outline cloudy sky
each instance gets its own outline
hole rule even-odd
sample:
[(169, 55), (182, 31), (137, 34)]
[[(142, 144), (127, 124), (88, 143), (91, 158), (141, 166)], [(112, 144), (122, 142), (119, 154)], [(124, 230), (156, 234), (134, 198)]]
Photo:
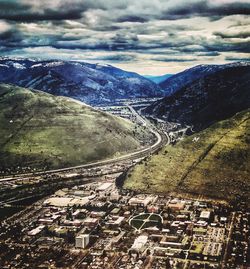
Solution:
[(199, 64), (210, 63), (220, 63), (249, 60), (250, 52), (250, 0), (109, 0), (0, 0), (0, 56), (7, 56), (49, 58), (71, 60), (80, 60), (88, 62), (108, 63), (124, 69), (133, 71), (143, 74), (150, 74), (154, 75), (179, 72), (186, 68)]

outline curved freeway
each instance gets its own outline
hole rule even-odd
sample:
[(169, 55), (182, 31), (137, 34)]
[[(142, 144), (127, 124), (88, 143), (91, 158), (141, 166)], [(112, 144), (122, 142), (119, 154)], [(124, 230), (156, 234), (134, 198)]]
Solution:
[[(86, 164), (77, 166), (63, 168), (37, 172), (33, 173), (19, 174), (15, 176), (2, 178), (1, 177), (0, 182), (15, 180), (17, 180), (20, 178), (32, 176), (36, 176), (55, 173), (63, 172), (67, 172), (74, 171), (78, 169), (84, 169), (96, 167), (100, 167), (105, 165), (119, 163), (117, 162), (128, 160), (136, 160), (144, 157), (150, 154), (155, 152), (159, 149), (165, 144), (169, 144), (170, 140), (168, 134), (166, 133), (162, 134), (158, 132), (152, 128), (150, 123), (149, 123), (140, 115), (136, 112), (132, 106), (128, 105), (127, 106), (130, 110), (145, 126), (149, 124), (149, 131), (154, 134), (157, 139), (157, 141), (152, 145), (148, 147), (122, 156), (104, 160), (99, 161)], [(165, 137), (167, 138), (167, 142), (165, 142)]]

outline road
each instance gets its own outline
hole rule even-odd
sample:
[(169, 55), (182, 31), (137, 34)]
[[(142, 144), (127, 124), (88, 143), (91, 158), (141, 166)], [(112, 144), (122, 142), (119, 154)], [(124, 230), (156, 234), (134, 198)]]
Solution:
[[(136, 112), (132, 106), (128, 105), (128, 107), (133, 114), (143, 123), (146, 128), (147, 125), (149, 132), (153, 133), (156, 138), (157, 138), (156, 142), (152, 145), (146, 148), (141, 149), (128, 154), (123, 155), (119, 157), (112, 158), (100, 161), (90, 163), (82, 165), (69, 167), (38, 172), (33, 173), (19, 174), (15, 176), (2, 178), (0, 179), (0, 183), (6, 181), (10, 181), (15, 180), (22, 179), (25, 177), (37, 176), (42, 175), (55, 173), (66, 172), (74, 172), (79, 169), (83, 169), (96, 167), (100, 167), (105, 165), (119, 163), (117, 162), (128, 160), (136, 160), (147, 156), (155, 152), (159, 149), (165, 144), (169, 144), (170, 140), (168, 134), (162, 134), (152, 128), (152, 125), (140, 115)], [(165, 135), (167, 138), (167, 142), (165, 142)]]
[(226, 264), (228, 256), (228, 252), (230, 241), (231, 239), (234, 226), (235, 219), (236, 215), (236, 212), (233, 212), (232, 215), (231, 222), (229, 228), (229, 230), (226, 242), (224, 255), (223, 258), (222, 264), (221, 268), (223, 269), (226, 268)]
[[(130, 109), (131, 113), (135, 115), (139, 121), (141, 121), (144, 126), (148, 126), (149, 127), (149, 131), (154, 134), (157, 138), (157, 141), (162, 140), (162, 134), (161, 134), (157, 131), (156, 131), (152, 128), (152, 124), (146, 119), (141, 116), (131, 105), (127, 105), (128, 108)], [(168, 133), (166, 132), (164, 132), (165, 137), (166, 135), (167, 140), (166, 144), (167, 146), (170, 142), (170, 139)]]

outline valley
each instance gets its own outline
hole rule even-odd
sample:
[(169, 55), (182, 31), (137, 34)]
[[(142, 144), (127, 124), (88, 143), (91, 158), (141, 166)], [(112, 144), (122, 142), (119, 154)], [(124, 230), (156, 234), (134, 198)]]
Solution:
[[(2, 221), (0, 233), (0, 246), (5, 257), (2, 263), (0, 253), (0, 265), (26, 268), (23, 258), (12, 259), (12, 253), (28, 255), (29, 265), (36, 267), (40, 265), (47, 266), (47, 251), (50, 251), (50, 262), (54, 268), (100, 268), (100, 264), (112, 268), (165, 268), (203, 268), (216, 269), (248, 264), (249, 257), (247, 253), (248, 244), (245, 237), (237, 237), (239, 229), (246, 237), (245, 230), (239, 225), (243, 221), (248, 228), (250, 183), (248, 179), (249, 172), (249, 125), (250, 121), (248, 81), (249, 77), (249, 65), (241, 65), (206, 67), (197, 67), (193, 81), (163, 98), (158, 96), (115, 95), (108, 100), (101, 98), (95, 103), (74, 92), (64, 93), (69, 84), (60, 92), (48, 94), (48, 81), (34, 79), (31, 86), (47, 85), (42, 91), (0, 83), (0, 118), (2, 143), (0, 149), (0, 210)], [(60, 66), (69, 70), (66, 63), (53, 62), (39, 65), (43, 69)], [(125, 76), (122, 70), (111, 69), (117, 74)], [(110, 66), (97, 68), (110, 72)], [(82, 100), (87, 100), (92, 106), (85, 104)], [(11, 234), (19, 235), (17, 240)], [(176, 79), (175, 75), (166, 79)], [(70, 97), (55, 96), (62, 94)], [(177, 74), (178, 80), (183, 78)]]
[[(1, 152), (1, 174), (3, 183), (16, 182), (23, 179), (51, 175), (69, 173), (82, 173), (85, 169), (89, 169), (131, 161), (140, 164), (133, 167), (130, 165), (123, 168), (124, 173), (129, 168), (124, 184), (125, 188), (141, 191), (164, 193), (188, 193), (192, 195), (210, 196), (213, 192), (213, 198), (223, 199), (226, 192), (228, 201), (236, 199), (241, 193), (245, 198), (250, 190), (245, 176), (249, 173), (248, 168), (249, 160), (247, 152), (248, 144), (249, 111), (239, 112), (249, 107), (249, 91), (245, 91), (245, 86), (248, 82), (249, 76), (249, 65), (244, 63), (213, 66), (198, 66), (167, 78), (166, 81), (178, 80), (181, 88), (165, 98), (156, 97), (116, 98), (109, 104), (97, 104), (93, 110), (79, 101), (72, 101), (64, 97), (56, 97), (37, 91), (30, 92), (26, 89), (2, 84), (1, 89), (2, 103), (9, 106), (3, 106), (2, 114), (3, 126), (2, 133), (6, 140), (2, 143)], [(1, 59), (10, 68), (18, 68), (22, 70), (37, 68), (62, 68), (70, 70), (79, 66), (75, 63), (71, 64), (61, 62), (36, 62), (37, 66), (31, 61), (19, 61), (15, 64), (7, 59)], [(113, 74), (125, 77), (135, 76), (109, 66), (94, 66), (83, 64), (87, 68), (96, 68), (100, 71), (105, 72), (112, 70)], [(181, 82), (190, 74), (194, 81), (182, 86)], [(19, 106), (11, 107), (17, 98), (22, 102)], [(48, 124), (54, 126), (47, 133)], [(218, 97), (224, 95), (222, 102)], [(7, 115), (11, 110), (12, 118)], [(234, 78), (231, 74), (238, 74)], [(213, 88), (217, 82), (217, 89)], [(11, 131), (12, 126), (15, 132)], [(239, 80), (244, 78), (244, 82)]]
[[(98, 110), (104, 110), (109, 112), (109, 115), (113, 114), (117, 116), (117, 109), (123, 110), (129, 109), (125, 114), (119, 114), (119, 116), (128, 120), (143, 130), (147, 130), (151, 135), (150, 140), (148, 140), (146, 145), (129, 153), (124, 153), (118, 156), (75, 166), (68, 166), (64, 168), (52, 169), (46, 169), (42, 171), (38, 169), (27, 170), (13, 175), (14, 171), (10, 169), (6, 170), (10, 173), (5, 175), (3, 170), (2, 172), (2, 177), (0, 180), (0, 206), (4, 209), (8, 208), (11, 205), (16, 204), (28, 198), (39, 199), (62, 187), (69, 187), (79, 182), (82, 182), (83, 177), (87, 182), (100, 179), (102, 176), (115, 174), (125, 172), (130, 167), (134, 165), (146, 156), (159, 150), (164, 144), (168, 143), (168, 138), (164, 132), (155, 128), (150, 122), (143, 118), (133, 109), (131, 105), (137, 107), (139, 103), (144, 102), (147, 100), (127, 100), (121, 101), (120, 106), (112, 107), (97, 107)], [(148, 98), (147, 102), (151, 102)]]
[[(73, 174), (73, 178), (80, 175), (92, 176), (92, 169), (105, 172), (105, 166), (110, 167), (122, 165), (122, 171), (127, 174), (124, 184), (124, 188), (138, 191), (164, 193), (179, 193), (223, 199), (226, 191), (228, 201), (232, 201), (241, 197), (247, 197), (249, 189), (245, 176), (249, 173), (248, 168), (249, 158), (244, 149), (248, 147), (249, 111), (242, 112), (229, 119), (226, 111), (240, 111), (249, 106), (248, 101), (249, 91), (244, 91), (247, 80), (240, 82), (241, 78), (249, 78), (249, 66), (245, 64), (233, 64), (218, 66), (201, 66), (183, 72), (184, 79), (189, 72), (194, 73), (194, 83), (175, 92), (172, 96), (163, 98), (157, 97), (146, 97), (115, 99), (110, 104), (97, 104), (93, 109), (79, 102), (62, 97), (56, 97), (37, 91), (29, 92), (25, 89), (2, 84), (2, 102), (11, 104), (19, 100), (24, 103), (18, 107), (8, 108), (17, 116), (30, 114), (31, 116), (19, 122), (15, 119), (8, 118), (9, 123), (2, 126), (14, 126), (18, 139), (14, 133), (7, 134), (10, 129), (3, 128), (2, 133), (8, 138), (3, 144), (1, 158), (2, 189), (10, 189), (25, 182), (37, 183), (47, 176), (63, 178), (68, 174)], [(49, 116), (48, 123), (58, 130), (57, 123), (59, 127), (66, 126), (58, 133), (52, 133), (47, 136), (50, 142), (45, 144), (46, 132), (42, 134), (40, 129), (46, 127), (45, 118)], [(220, 88), (227, 92), (221, 108), (217, 108), (216, 94), (222, 94)], [(37, 65), (44, 69), (48, 67), (67, 66), (66, 63), (39, 63)], [(21, 70), (34, 66), (32, 62), (19, 61), (18, 64), (26, 64)], [(211, 94), (214, 81), (219, 81), (219, 88), (214, 91), (214, 98)], [(165, 79), (182, 79), (182, 73)], [(111, 121), (110, 125), (104, 126), (100, 117), (107, 117), (104, 122)], [(227, 90), (228, 85), (236, 85), (231, 92)], [(225, 188), (225, 181), (236, 180)], [(105, 156), (97, 154), (99, 145)], [(97, 67), (106, 71), (113, 67)], [(223, 118), (228, 119), (217, 123), (212, 123)], [(39, 129), (35, 129), (29, 134), (31, 126)], [(237, 72), (237, 78), (229, 75)], [(241, 96), (237, 101), (233, 101), (236, 96)], [(121, 76), (121, 70), (114, 69)], [(206, 107), (198, 113), (202, 105)], [(113, 142), (117, 135), (117, 145)], [(200, 112), (208, 115), (198, 116)], [(7, 108), (3, 115), (8, 115)], [(88, 136), (88, 143), (83, 142)], [(59, 155), (67, 151), (67, 155)], [(198, 87), (204, 84), (204, 89)], [(53, 105), (56, 99), (58, 105)], [(244, 123), (240, 123), (241, 116)], [(87, 133), (82, 134), (79, 129)], [(48, 149), (43, 149), (44, 144)], [(2, 203), (7, 200), (3, 198)], [(199, 75), (201, 79), (197, 80)], [(224, 110), (223, 114), (219, 113)]]
[(0, 269), (250, 269), (250, 45), (250, 0), (73, 0), (0, 0)]

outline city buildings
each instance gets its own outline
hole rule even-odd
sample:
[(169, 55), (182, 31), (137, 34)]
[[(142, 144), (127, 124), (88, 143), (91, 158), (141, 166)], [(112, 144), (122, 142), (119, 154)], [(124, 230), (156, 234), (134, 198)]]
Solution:
[[(198, 269), (202, 268), (211, 269), (221, 269), (223, 264), (230, 268), (245, 268), (249, 263), (249, 246), (250, 216), (245, 210), (235, 212), (228, 204), (209, 201), (161, 195), (135, 194), (125, 190), (117, 190), (113, 179), (104, 179), (97, 182), (88, 183), (61, 190), (34, 205), (32, 209), (21, 214), (19, 219), (11, 222), (6, 221), (2, 226), (0, 238), (8, 247), (1, 249), (6, 261), (1, 268), (7, 265), (18, 269), (23, 262), (22, 255), (29, 255), (29, 268), (35, 268), (39, 266), (48, 267), (46, 254), (50, 256), (50, 268), (56, 268), (60, 265), (75, 268), (97, 269), (105, 267), (119, 269), (136, 268), (169, 269)], [(16, 259), (11, 258), (15, 251), (20, 254)], [(112, 199), (114, 192), (120, 199)], [(9, 233), (17, 235), (10, 238)], [(27, 248), (24, 246), (38, 246)]]
[(75, 242), (75, 247), (78, 248), (86, 248), (88, 246), (89, 242), (89, 240), (90, 236), (87, 234), (82, 234), (77, 236), (76, 235)]

